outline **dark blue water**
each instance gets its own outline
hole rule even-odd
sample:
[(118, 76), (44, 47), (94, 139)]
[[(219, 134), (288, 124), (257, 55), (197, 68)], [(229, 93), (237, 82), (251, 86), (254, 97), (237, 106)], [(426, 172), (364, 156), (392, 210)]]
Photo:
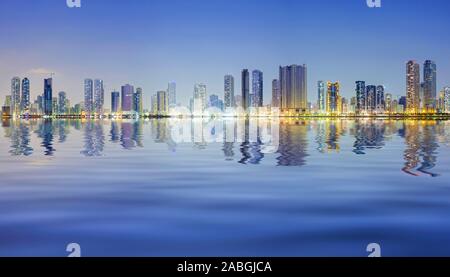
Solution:
[(333, 120), (218, 120), (214, 121), (165, 119), (144, 121), (97, 121), (89, 122), (62, 120), (3, 121), (0, 130), (0, 256), (67, 256), (66, 245), (72, 242), (80, 244), (84, 256), (367, 256), (366, 247), (369, 243), (380, 243), (383, 256), (450, 256), (450, 122), (439, 121)]

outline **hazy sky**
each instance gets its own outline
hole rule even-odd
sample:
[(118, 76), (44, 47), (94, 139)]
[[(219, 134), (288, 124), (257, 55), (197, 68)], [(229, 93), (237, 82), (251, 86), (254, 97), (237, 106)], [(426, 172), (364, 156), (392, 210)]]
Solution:
[(142, 87), (146, 96), (145, 107), (149, 107), (150, 95), (167, 87), (169, 81), (177, 81), (179, 100), (186, 105), (196, 82), (206, 83), (208, 94), (216, 93), (223, 97), (223, 76), (231, 72), (236, 78), (236, 93), (240, 93), (240, 72), (242, 68), (259, 69), (264, 72), (265, 103), (269, 103), (271, 96), (271, 80), (278, 77), (278, 65), (308, 64), (308, 101), (317, 101), (317, 80), (342, 81), (342, 94), (347, 97), (354, 96), (355, 80), (364, 80), (371, 84), (384, 84), (388, 92), (398, 95), (405, 95), (405, 62), (412, 58), (422, 64), (425, 59), (436, 60), (438, 68), (438, 88), (450, 84), (450, 0), (382, 0), (382, 8), (372, 10), (366, 6), (366, 0), (82, 0), (82, 9), (67, 9), (66, 0), (1, 0), (0, 17), (0, 105), (4, 100), (4, 96), (10, 93), (10, 79), (15, 76), (31, 78), (32, 100), (43, 91), (43, 78), (55, 71), (54, 92), (65, 90), (73, 103), (83, 100), (83, 78), (102, 78), (105, 82), (107, 108), (110, 102), (110, 92), (126, 83)]

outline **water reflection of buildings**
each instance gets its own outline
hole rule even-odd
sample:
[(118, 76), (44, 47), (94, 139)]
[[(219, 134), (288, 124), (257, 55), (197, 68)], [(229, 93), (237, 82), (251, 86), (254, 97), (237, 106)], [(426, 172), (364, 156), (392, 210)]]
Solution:
[(44, 155), (51, 156), (55, 154), (55, 140), (58, 145), (65, 143), (73, 130), (80, 130), (83, 140), (81, 154), (89, 157), (102, 155), (107, 142), (104, 133), (109, 128), (109, 142), (120, 144), (123, 149), (133, 149), (137, 147), (144, 147), (145, 127), (149, 126), (152, 141), (157, 144), (166, 144), (170, 152), (174, 152), (180, 144), (187, 143), (199, 151), (208, 147), (220, 146), (218, 152), (223, 154), (225, 160), (247, 165), (257, 165), (275, 158), (275, 166), (302, 166), (307, 164), (309, 140), (315, 141), (317, 151), (321, 153), (338, 152), (345, 148), (345, 143), (340, 141), (345, 137), (350, 138), (349, 150), (358, 155), (371, 153), (367, 150), (381, 150), (392, 140), (401, 138), (405, 144), (403, 172), (415, 176), (422, 175), (437, 176), (436, 169), (439, 145), (450, 145), (449, 121), (420, 121), (370, 120), (366, 119), (356, 120), (288, 120), (279, 121), (267, 119), (228, 119), (222, 120), (182, 119), (163, 119), (145, 121), (112, 121), (44, 120), (16, 121), (2, 120), (3, 133), (8, 143), (8, 154), (15, 156), (29, 156), (34, 154), (39, 147), (32, 147), (32, 138), (36, 136), (44, 150)]
[(354, 128), (352, 128), (352, 133), (355, 137), (354, 147), (353, 152), (359, 155), (366, 154), (365, 149), (382, 149), (385, 145), (384, 141), (386, 128), (386, 123), (382, 121), (364, 120), (360, 120), (355, 122)]
[(277, 158), (279, 166), (302, 166), (306, 164), (307, 150), (308, 144), (308, 140), (307, 136), (308, 130), (307, 122), (305, 121), (286, 120), (281, 122), (280, 127), (280, 134), (279, 149), (278, 151), (279, 157)]
[(89, 121), (85, 123), (83, 128), (84, 132), (84, 149), (80, 152), (85, 156), (91, 157), (96, 156), (102, 156), (103, 150), (104, 150), (105, 140), (103, 129), (103, 124), (100, 122)]
[(434, 177), (436, 177), (440, 175), (431, 171), (436, 165), (437, 161), (437, 150), (439, 147), (437, 140), (439, 122), (411, 121), (406, 121), (403, 126), (403, 129), (399, 130), (399, 135), (405, 139), (406, 149), (404, 153), (405, 165), (402, 170), (406, 173), (415, 176), (419, 176), (420, 174), (424, 174)]
[(10, 133), (9, 131), (5, 136), (10, 137), (11, 145), (9, 153), (14, 156), (21, 156), (19, 155), (29, 156), (33, 154), (33, 149), (30, 145), (31, 140), (30, 133), (30, 125), (26, 122), (20, 122), (16, 121), (11, 123), (15, 126), (10, 128)]

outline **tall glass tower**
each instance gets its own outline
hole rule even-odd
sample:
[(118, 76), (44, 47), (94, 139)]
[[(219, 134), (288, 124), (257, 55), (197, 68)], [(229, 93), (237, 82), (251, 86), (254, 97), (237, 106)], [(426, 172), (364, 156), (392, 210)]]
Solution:
[(235, 106), (235, 104), (234, 97), (235, 99), (234, 92), (234, 77), (231, 75), (226, 75), (224, 78), (224, 99), (225, 103), (224, 103), (226, 108), (230, 108)]
[(307, 69), (306, 65), (292, 65), (290, 66), (280, 67), (279, 72), (280, 77), (281, 101), (281, 107), (283, 111), (289, 111), (305, 113), (308, 109), (307, 90)]
[(122, 104), (122, 112), (131, 112), (133, 108), (133, 103), (134, 87), (128, 84), (122, 86), (121, 90), (122, 96), (121, 102)]
[(326, 85), (324, 81), (318, 81), (318, 108), (320, 113), (325, 113), (326, 111)]
[(253, 101), (252, 106), (255, 107), (262, 107), (263, 105), (263, 72), (259, 70), (254, 70), (252, 73), (252, 87)]
[(21, 110), (24, 111), (28, 111), (30, 108), (30, 82), (28, 78), (24, 78), (22, 81), (22, 86), (21, 105)]
[(111, 94), (111, 112), (113, 113), (117, 113), (119, 112), (120, 102), (120, 93), (117, 91), (113, 91)]
[(95, 113), (100, 114), (104, 113), (103, 112), (104, 98), (104, 85), (103, 80), (97, 79), (94, 82), (94, 88), (95, 86), (94, 93), (94, 102), (93, 104)]
[(176, 87), (176, 83), (174, 82), (170, 82), (168, 85), (168, 91), (167, 89), (169, 100), (169, 106), (176, 106), (177, 104)]
[(85, 112), (88, 114), (90, 114), (94, 112), (94, 101), (93, 80), (91, 79), (85, 79), (84, 82), (84, 98)]
[(21, 115), (20, 114), (21, 97), (20, 92), (21, 85), (20, 78), (18, 77), (13, 77), (11, 81), (11, 99), (10, 110), (12, 115), (15, 116)]
[(52, 78), (47, 78), (49, 79), (44, 79), (44, 114), (47, 116), (52, 116), (53, 112), (53, 105), (52, 86)]
[(245, 111), (246, 110), (250, 107), (251, 102), (250, 97), (250, 90), (249, 77), (249, 73), (248, 69), (243, 69), (241, 75), (241, 82), (242, 102), (242, 107)]
[(424, 62), (424, 100), (423, 98), (424, 108), (427, 112), (431, 112), (436, 110), (437, 85), (437, 70), (436, 63), (432, 61), (428, 60)]
[(413, 61), (409, 61), (407, 64), (406, 81), (406, 85), (407, 89), (406, 94), (406, 112), (411, 113), (418, 113), (420, 109), (420, 66), (417, 62)]

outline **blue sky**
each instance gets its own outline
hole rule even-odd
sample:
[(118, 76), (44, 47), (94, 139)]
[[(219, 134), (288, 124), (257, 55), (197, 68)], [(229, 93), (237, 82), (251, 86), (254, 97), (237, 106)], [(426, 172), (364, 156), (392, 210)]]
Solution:
[(179, 98), (184, 105), (192, 95), (194, 82), (207, 83), (208, 93), (223, 96), (223, 75), (231, 73), (236, 77), (236, 93), (240, 92), (240, 72), (242, 68), (263, 70), (265, 80), (265, 102), (270, 101), (272, 79), (278, 77), (278, 65), (307, 63), (309, 72), (308, 83), (309, 101), (316, 101), (316, 84), (318, 80), (342, 81), (342, 95), (353, 97), (355, 80), (365, 80), (369, 83), (385, 85), (388, 92), (398, 95), (405, 95), (405, 62), (412, 58), (421, 63), (426, 59), (436, 60), (438, 67), (438, 88), (450, 84), (450, 16), (450, 0), (382, 0), (382, 9), (368, 9), (365, 0), (134, 0), (82, 0), (82, 9), (68, 9), (64, 0), (2, 0), (0, 12), (0, 89), (1, 103), (10, 90), (10, 80), (13, 76), (30, 77), (33, 100), (43, 89), (43, 80), (47, 72), (55, 72), (55, 91), (65, 90), (74, 103), (82, 100), (84, 78), (102, 78), (105, 82), (107, 96), (106, 106), (110, 103), (110, 91), (126, 83), (142, 87), (146, 96), (145, 107), (149, 106), (150, 95), (166, 87), (169, 81), (177, 81)]

